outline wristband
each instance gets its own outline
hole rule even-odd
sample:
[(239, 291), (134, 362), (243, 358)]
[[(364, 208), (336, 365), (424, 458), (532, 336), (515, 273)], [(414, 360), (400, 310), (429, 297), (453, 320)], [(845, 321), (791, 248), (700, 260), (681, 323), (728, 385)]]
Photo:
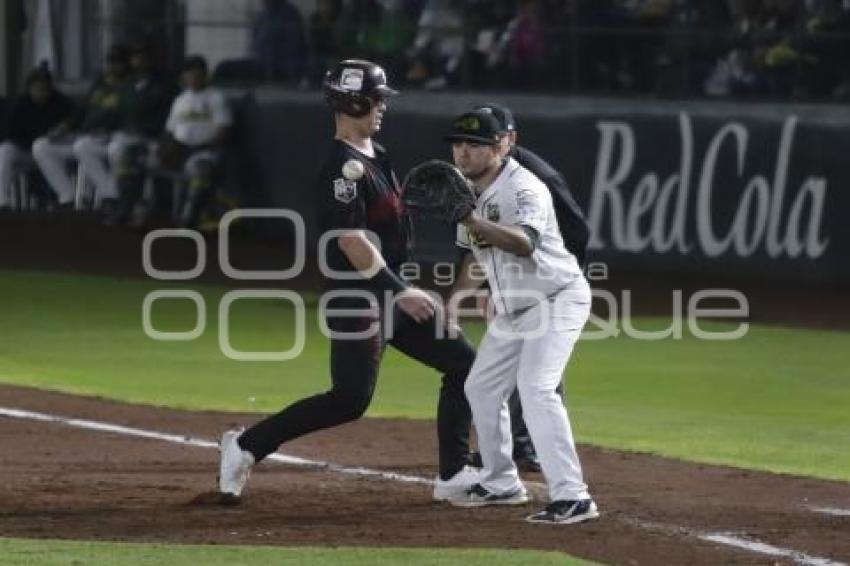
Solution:
[(529, 238), (533, 249), (538, 249), (541, 237), (539, 232), (533, 228), (529, 226), (525, 225), (519, 225), (520, 227)]
[(376, 289), (382, 291), (390, 291), (394, 293), (398, 293), (407, 289), (409, 287), (398, 276), (385, 266), (384, 266), (369, 280)]

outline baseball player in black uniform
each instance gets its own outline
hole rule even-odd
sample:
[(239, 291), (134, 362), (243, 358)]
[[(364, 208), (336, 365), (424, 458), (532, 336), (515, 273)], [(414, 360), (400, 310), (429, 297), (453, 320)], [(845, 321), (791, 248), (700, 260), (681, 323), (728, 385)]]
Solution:
[[(445, 323), (430, 295), (408, 285), (398, 276), (398, 268), (407, 260), (410, 225), (401, 200), (399, 185), (384, 149), (371, 139), (380, 128), (389, 97), (398, 93), (389, 87), (383, 68), (364, 60), (345, 60), (328, 72), (323, 83), (325, 100), (334, 112), (336, 133), (331, 152), (319, 178), (317, 193), (323, 231), (335, 230), (326, 247), (326, 262), (336, 275), (326, 279), (326, 322), (332, 333), (330, 369), (331, 387), (327, 392), (303, 399), (242, 432), (228, 431), (222, 436), (219, 490), (228, 499), (240, 497), (252, 467), (285, 442), (314, 431), (329, 428), (361, 417), (369, 406), (376, 383), (380, 361), (387, 343), (443, 374), (437, 413), (439, 448), (439, 475), (435, 483), (434, 499), (447, 500), (463, 492), (478, 481), (477, 470), (467, 465), (471, 411), (464, 393), (464, 383), (475, 357), (474, 349), (464, 337), (438, 339), (437, 325)], [(367, 238), (367, 230), (380, 239), (380, 250)], [(384, 328), (383, 320), (392, 319), (390, 329)]]
[[(582, 269), (586, 266), (587, 256), (587, 247), (590, 234), (589, 227), (582, 211), (571, 193), (563, 176), (552, 166), (541, 157), (527, 148), (517, 145), (517, 135), (516, 122), (510, 109), (500, 104), (487, 102), (475, 108), (492, 114), (498, 122), (503, 134), (499, 142), (505, 155), (513, 158), (523, 167), (527, 169), (544, 183), (552, 196), (555, 213), (565, 246), (576, 258)], [(509, 400), (514, 447), (513, 455), (519, 469), (525, 471), (540, 471), (539, 460), (524, 420), (518, 393), (515, 389)], [(557, 387), (557, 393), (563, 397), (563, 384)]]

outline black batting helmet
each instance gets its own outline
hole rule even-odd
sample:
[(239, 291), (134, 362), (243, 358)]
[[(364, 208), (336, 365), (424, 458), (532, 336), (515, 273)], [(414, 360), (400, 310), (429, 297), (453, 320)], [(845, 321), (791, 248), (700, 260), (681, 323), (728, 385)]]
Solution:
[(323, 83), (323, 92), (325, 100), (333, 110), (357, 118), (365, 116), (370, 112), (373, 99), (399, 94), (396, 90), (389, 87), (384, 69), (377, 64), (364, 60), (349, 59), (338, 63), (326, 73)]

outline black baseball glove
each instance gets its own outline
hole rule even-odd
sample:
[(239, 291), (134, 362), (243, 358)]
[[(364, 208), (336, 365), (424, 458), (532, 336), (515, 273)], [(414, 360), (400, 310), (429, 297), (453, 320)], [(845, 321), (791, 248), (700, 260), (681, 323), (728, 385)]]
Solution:
[(470, 182), (457, 167), (444, 161), (431, 160), (416, 166), (410, 170), (403, 183), (403, 197), (406, 207), (415, 213), (434, 216), (448, 222), (455, 223), (467, 217), (475, 207), (476, 198)]

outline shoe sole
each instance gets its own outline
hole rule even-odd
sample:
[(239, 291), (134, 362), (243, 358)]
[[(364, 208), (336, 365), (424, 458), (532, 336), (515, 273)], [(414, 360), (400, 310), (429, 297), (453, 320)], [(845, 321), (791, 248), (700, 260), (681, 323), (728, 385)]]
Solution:
[(449, 502), (454, 506), (464, 508), (474, 508), (499, 505), (523, 505), (529, 503), (532, 499), (526, 494), (519, 496), (513, 496), (509, 498), (500, 499), (485, 501), (477, 501), (450, 499)]
[(560, 520), (547, 520), (535, 519), (531, 517), (525, 518), (526, 522), (538, 524), (557, 525), (566, 525), (575, 524), (596, 519), (600, 516), (598, 511), (594, 511)]
[(436, 491), (433, 492), (433, 500), (439, 502), (448, 502), (452, 500), (461, 498), (465, 496), (467, 492), (468, 488), (458, 489), (452, 490), (448, 492), (441, 492), (439, 493)]
[(439, 496), (435, 494), (432, 499), (436, 502), (446, 502), (450, 501), (456, 497), (458, 497), (462, 495), (463, 494), (455, 494), (443, 496)]

